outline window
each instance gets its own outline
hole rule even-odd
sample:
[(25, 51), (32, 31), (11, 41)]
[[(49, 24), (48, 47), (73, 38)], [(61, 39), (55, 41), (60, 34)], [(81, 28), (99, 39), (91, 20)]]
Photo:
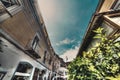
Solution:
[(49, 65), (51, 65), (52, 60), (52, 56), (51, 58), (50, 56)]
[(33, 79), (34, 80), (40, 80), (38, 79), (40, 70), (37, 68), (35, 68)]
[(2, 3), (6, 8), (10, 7), (14, 5), (18, 5), (19, 4), (18, 0), (0, 0)]
[(62, 71), (58, 71), (59, 74), (63, 75), (65, 73)]
[(56, 77), (58, 78), (54, 80), (65, 80), (65, 79), (61, 77)]
[[(108, 24), (107, 22), (103, 22), (102, 25), (103, 29), (104, 27), (104, 31), (105, 31), (107, 36), (111, 34), (113, 32), (113, 28), (109, 25)], [(93, 43), (93, 45), (94, 45), (94, 44)]]
[(113, 8), (113, 9), (118, 10), (120, 9), (120, 0), (118, 0), (114, 7)]
[(114, 14), (112, 14), (104, 16), (105, 17), (107, 21), (111, 22), (112, 25), (120, 26), (120, 14), (118, 13)]
[(115, 41), (115, 42), (120, 41), (120, 37), (118, 37)]
[[(32, 80), (43, 80), (43, 77), (46, 72), (46, 70), (40, 70), (37, 68), (35, 68), (34, 75)], [(45, 78), (44, 80), (46, 80)]]
[(1, 1), (0, 2), (0, 15), (4, 14), (6, 11)]
[(35, 50), (39, 42), (39, 39), (37, 35), (36, 35), (34, 39), (32, 44), (32, 48)]
[(43, 59), (43, 63), (45, 63), (47, 55), (47, 51), (45, 50)]
[(116, 8), (116, 9), (120, 9), (120, 3), (119, 3)]
[(7, 72), (1, 71), (0, 72), (0, 80), (2, 80), (6, 73)]
[(31, 44), (33, 50), (37, 53), (39, 53), (40, 47), (40, 43), (39, 45), (40, 38), (38, 34), (37, 33), (32, 42), (32, 46)]
[(8, 18), (13, 16), (15, 14), (21, 10), (22, 10), (22, 6), (21, 6), (19, 1), (21, 0), (0, 0), (0, 22), (1, 22)]
[(111, 17), (111, 20), (119, 25), (120, 25), (120, 14), (119, 16)]
[(29, 80), (31, 72), (32, 72), (33, 66), (30, 64), (26, 62), (20, 62), (17, 68), (12, 80)]
[(27, 50), (30, 54), (31, 55), (36, 58), (41, 58), (39, 54), (40, 48), (40, 43), (39, 45), (40, 38), (38, 34), (36, 34), (34, 38), (28, 41), (28, 44), (26, 46), (26, 52)]

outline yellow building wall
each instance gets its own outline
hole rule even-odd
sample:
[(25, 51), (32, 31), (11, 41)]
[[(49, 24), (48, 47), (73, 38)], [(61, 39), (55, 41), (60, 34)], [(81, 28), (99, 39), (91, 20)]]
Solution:
[(115, 0), (105, 0), (102, 6), (101, 5), (101, 10), (100, 8), (99, 12), (105, 12), (109, 10), (110, 10), (111, 7)]

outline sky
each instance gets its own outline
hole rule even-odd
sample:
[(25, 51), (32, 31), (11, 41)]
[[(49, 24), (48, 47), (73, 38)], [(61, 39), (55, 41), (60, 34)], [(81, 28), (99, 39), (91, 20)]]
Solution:
[(40, 10), (44, 20), (46, 27), (50, 40), (55, 52), (61, 57), (65, 60), (63, 61), (69, 61), (73, 60), (78, 52), (80, 45), (81, 42), (85, 33), (89, 22), (93, 13), (94, 13), (97, 6), (99, 0), (39, 0), (39, 4)]

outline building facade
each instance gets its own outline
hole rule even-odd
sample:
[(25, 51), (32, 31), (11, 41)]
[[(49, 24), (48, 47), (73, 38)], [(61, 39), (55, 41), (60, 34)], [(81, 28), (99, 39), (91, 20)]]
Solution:
[(98, 42), (100, 42), (100, 40), (93, 38), (96, 34), (92, 31), (96, 29), (99, 27), (105, 28), (104, 29), (106, 32), (106, 34), (109, 39), (113, 38), (114, 35), (117, 34), (119, 35), (117, 39), (115, 40), (120, 40), (120, 0), (100, 0), (95, 12), (91, 18), (91, 19), (88, 25), (88, 28), (84, 37), (81, 45), (79, 49), (78, 55), (76, 56), (81, 56), (84, 50), (85, 51), (89, 51), (90, 48), (91, 50), (91, 48), (96, 46), (94, 45)]
[[(44, 80), (48, 79), (49, 72), (50, 73), (54, 72), (53, 71), (52, 69), (54, 68), (54, 71), (57, 72), (57, 68), (55, 67), (61, 67), (57, 65), (61, 64), (56, 62), (60, 61), (59, 60), (59, 56), (56, 57), (55, 54), (54, 50), (51, 45), (45, 25), (41, 14), (39, 8), (38, 1), (40, 0), (0, 0), (0, 80), (2, 79), (5, 80), (19, 80), (20, 77), (20, 79), (27, 78), (24, 80), (37, 80), (36, 74), (37, 75), (40, 73), (38, 72), (43, 72), (44, 76)], [(25, 72), (21, 70), (25, 68)], [(21, 74), (24, 72), (26, 74)]]

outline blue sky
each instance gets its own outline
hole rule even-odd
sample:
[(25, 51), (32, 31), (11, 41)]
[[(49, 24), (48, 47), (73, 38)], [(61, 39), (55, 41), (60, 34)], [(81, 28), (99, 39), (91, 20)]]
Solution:
[(45, 24), (49, 35), (50, 40), (55, 51), (60, 56), (65, 58), (67, 55), (68, 59), (72, 59), (72, 57), (76, 55), (80, 46), (80, 44), (84, 35), (88, 24), (93, 13), (94, 13), (97, 6), (99, 0), (39, 0), (40, 8)]

